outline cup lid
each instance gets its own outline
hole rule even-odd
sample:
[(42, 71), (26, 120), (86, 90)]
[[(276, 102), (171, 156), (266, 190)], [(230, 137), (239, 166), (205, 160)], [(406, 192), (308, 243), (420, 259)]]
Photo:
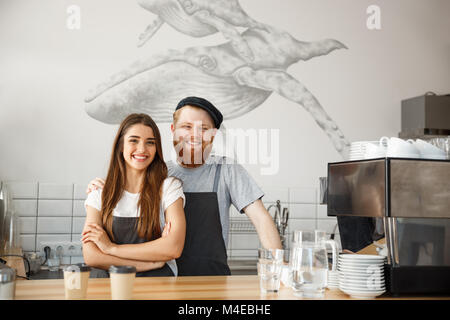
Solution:
[(7, 283), (15, 281), (16, 276), (16, 272), (15, 269), (9, 267), (1, 263), (0, 264), (0, 283)]
[(136, 273), (136, 268), (133, 266), (116, 266), (112, 265), (111, 267), (110, 265), (109, 272), (112, 273), (118, 273), (122, 274), (131, 273)]
[(90, 271), (91, 269), (91, 267), (83, 263), (77, 263), (79, 264), (75, 264), (67, 266), (63, 269), (66, 272), (83, 272)]

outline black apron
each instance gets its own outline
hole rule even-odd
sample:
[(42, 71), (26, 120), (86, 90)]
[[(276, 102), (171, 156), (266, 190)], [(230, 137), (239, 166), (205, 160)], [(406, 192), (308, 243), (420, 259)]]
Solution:
[[(114, 235), (114, 239), (116, 244), (137, 244), (147, 242), (148, 240), (139, 237), (137, 230), (137, 226), (138, 218), (130, 217), (113, 217), (113, 221), (112, 230)], [(174, 274), (166, 262), (162, 268), (146, 271), (136, 273), (136, 277), (147, 277), (170, 276), (174, 276)]]
[[(114, 237), (114, 243), (119, 244), (137, 244), (142, 243), (148, 240), (139, 237), (137, 231), (137, 224), (138, 218), (132, 217), (119, 217), (113, 216), (113, 220), (112, 229)], [(168, 264), (166, 263), (162, 268), (141, 272), (136, 272), (136, 277), (152, 277), (171, 276), (175, 276)], [(107, 270), (95, 269), (91, 272), (91, 278), (109, 278), (109, 273)]]
[(185, 192), (186, 202), (184, 210), (186, 218), (186, 235), (184, 247), (182, 254), (177, 260), (178, 274), (180, 276), (226, 275), (231, 275), (227, 262), (227, 256), (226, 249), (223, 237), (217, 195), (218, 184), (220, 176), (221, 164), (217, 165), (214, 181), (213, 192)]

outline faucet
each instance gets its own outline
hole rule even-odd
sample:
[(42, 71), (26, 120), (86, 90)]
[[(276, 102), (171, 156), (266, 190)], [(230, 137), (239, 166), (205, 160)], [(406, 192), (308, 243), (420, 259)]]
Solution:
[(275, 204), (270, 205), (266, 210), (270, 213), (271, 208), (273, 207), (275, 208), (275, 212), (273, 218), (279, 234), (281, 239), (281, 242), (284, 249), (285, 245), (285, 229), (286, 231), (289, 215), (289, 209), (284, 207), (282, 211), (280, 200), (277, 200)]
[(270, 213), (271, 208), (274, 207), (275, 209), (275, 213), (273, 217), (274, 221), (278, 228), (278, 223), (279, 217), (281, 210), (281, 205), (280, 200), (277, 200), (275, 204), (270, 205), (267, 209), (268, 212)]

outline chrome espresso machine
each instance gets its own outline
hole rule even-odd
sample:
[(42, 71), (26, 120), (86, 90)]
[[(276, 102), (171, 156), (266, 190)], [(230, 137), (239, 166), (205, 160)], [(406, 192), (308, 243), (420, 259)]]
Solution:
[[(388, 158), (328, 163), (327, 212), (328, 216), (370, 218), (381, 223), (381, 229), (387, 245), (387, 263), (385, 267), (385, 278), (388, 292), (394, 295), (403, 294), (437, 294), (450, 293), (450, 160), (438, 160), (395, 158)], [(346, 235), (341, 231), (341, 239)], [(344, 232), (354, 232), (349, 229)]]

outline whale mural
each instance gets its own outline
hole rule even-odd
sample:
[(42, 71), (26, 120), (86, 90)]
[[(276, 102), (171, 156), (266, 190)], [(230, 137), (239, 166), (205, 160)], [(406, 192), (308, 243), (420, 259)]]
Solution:
[(181, 33), (194, 37), (204, 37), (219, 32), (230, 42), (236, 52), (243, 58), (247, 60), (253, 60), (253, 54), (247, 43), (236, 28), (237, 27), (266, 29), (265, 25), (250, 18), (241, 7), (237, 0), (138, 0), (139, 5), (157, 16), (153, 21), (139, 37), (138, 46), (144, 45), (158, 30), (165, 22)]
[[(147, 113), (157, 122), (171, 122), (175, 104), (184, 97), (188, 95), (202, 96), (215, 104), (224, 115), (224, 120), (236, 118), (258, 107), (274, 92), (303, 107), (310, 115), (329, 138), (334, 147), (342, 156), (346, 157), (350, 144), (338, 126), (326, 112), (317, 99), (301, 82), (287, 72), (287, 68), (295, 63), (326, 55), (335, 50), (346, 49), (345, 45), (335, 39), (326, 39), (310, 42), (297, 40), (287, 32), (268, 25), (264, 25), (249, 18), (241, 9), (237, 1), (169, 0), (140, 0), (140, 5), (153, 12), (158, 14), (158, 24), (165, 22), (184, 33), (195, 36), (203, 36), (219, 31), (228, 35), (228, 41), (216, 46), (200, 46), (190, 47), (180, 50), (168, 49), (132, 63), (126, 68), (116, 73), (88, 92), (85, 100), (87, 113), (93, 118), (105, 123), (118, 124), (128, 113), (139, 112)], [(213, 27), (213, 23), (205, 23), (206, 19), (186, 18), (201, 15), (209, 16), (210, 20), (226, 21), (226, 28)], [(151, 37), (157, 29), (150, 27), (140, 38), (143, 42)], [(249, 27), (245, 31), (234, 33), (226, 31), (245, 24)], [(185, 11), (188, 2), (190, 11)], [(225, 3), (233, 4), (226, 7)]]

